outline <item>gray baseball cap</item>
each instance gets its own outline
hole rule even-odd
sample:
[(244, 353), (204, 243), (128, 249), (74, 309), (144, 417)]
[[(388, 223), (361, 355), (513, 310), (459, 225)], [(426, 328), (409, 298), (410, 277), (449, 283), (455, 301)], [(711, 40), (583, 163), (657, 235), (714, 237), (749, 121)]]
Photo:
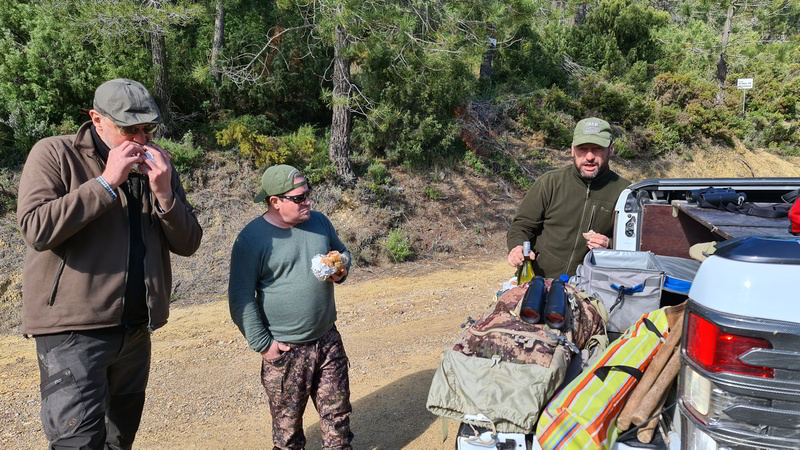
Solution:
[(282, 164), (280, 165), (274, 165), (266, 169), (261, 178), (261, 188), (253, 202), (262, 202), (269, 197), (284, 194), (298, 187), (306, 185), (307, 181), (303, 173), (292, 166)]
[(575, 128), (573, 136), (572, 146), (577, 146), (588, 143), (592, 143), (604, 147), (608, 147), (612, 140), (612, 132), (609, 123), (601, 119), (592, 117), (579, 121)]
[(128, 79), (118, 78), (103, 83), (96, 89), (93, 106), (96, 111), (112, 120), (118, 126), (126, 126), (144, 124), (157, 124), (161, 122), (160, 111), (154, 99), (145, 87), (139, 82)]

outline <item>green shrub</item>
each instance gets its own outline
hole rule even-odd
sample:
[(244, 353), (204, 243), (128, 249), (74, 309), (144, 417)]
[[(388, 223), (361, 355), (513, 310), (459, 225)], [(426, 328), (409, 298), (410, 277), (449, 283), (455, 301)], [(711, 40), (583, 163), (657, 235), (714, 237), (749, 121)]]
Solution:
[(280, 146), (280, 140), (275, 137), (270, 137), (259, 133), (241, 124), (233, 123), (224, 129), (216, 133), (217, 143), (224, 146), (234, 146), (238, 147), (240, 153), (254, 164), (258, 168), (265, 167), (286, 162), (289, 156), (288, 151)]
[(617, 123), (621, 123), (627, 119), (631, 107), (633, 95), (627, 87), (621, 84), (613, 84), (605, 81), (597, 77), (590, 76), (585, 78), (581, 84), (582, 94), (580, 100), (581, 105), (587, 112), (587, 114), (596, 115), (610, 122)]
[(389, 232), (387, 240), (387, 248), (391, 257), (392, 257), (395, 262), (403, 262), (409, 259), (412, 255), (412, 245), (408, 234), (404, 229), (396, 228)]
[(295, 132), (279, 137), (269, 136), (262, 134), (258, 131), (243, 124), (238, 120), (232, 122), (224, 129), (216, 133), (217, 142), (224, 146), (237, 146), (241, 154), (248, 159), (258, 168), (285, 163), (303, 167), (312, 157), (315, 151), (316, 138), (314, 128), (309, 125), (303, 125)]
[(472, 151), (467, 151), (464, 155), (464, 161), (465, 165), (472, 168), (477, 173), (483, 175), (488, 175), (492, 172), (486, 167), (478, 156)]
[(579, 114), (580, 105), (573, 100), (558, 87), (554, 86), (548, 89), (539, 90), (530, 98), (520, 100), (518, 113), (523, 126), (534, 131), (542, 131), (545, 144), (552, 148), (565, 148), (570, 146), (573, 131), (576, 121), (573, 117)]
[(387, 183), (390, 179), (390, 175), (386, 167), (383, 163), (377, 161), (370, 164), (367, 170), (367, 175), (370, 181), (375, 185), (379, 186)]
[(433, 200), (438, 200), (443, 198), (444, 196), (435, 186), (429, 185), (423, 189), (423, 193), (428, 199)]
[(198, 166), (202, 159), (204, 152), (201, 147), (195, 147), (193, 143), (193, 133), (190, 131), (185, 133), (181, 141), (177, 142), (167, 139), (162, 139), (156, 140), (156, 143), (172, 154), (172, 163), (179, 172), (183, 174), (189, 173), (192, 169)]
[(631, 159), (635, 157), (637, 153), (631, 148), (627, 135), (617, 140), (615, 144), (616, 154), (620, 157), (624, 159)]
[(304, 125), (294, 132), (280, 137), (281, 146), (291, 155), (291, 160), (295, 162), (303, 162), (308, 161), (315, 150), (316, 137), (314, 127), (310, 125)]
[(658, 155), (673, 151), (678, 149), (680, 144), (680, 137), (677, 130), (669, 127), (663, 123), (659, 122), (650, 124), (651, 137), (650, 137), (652, 154)]

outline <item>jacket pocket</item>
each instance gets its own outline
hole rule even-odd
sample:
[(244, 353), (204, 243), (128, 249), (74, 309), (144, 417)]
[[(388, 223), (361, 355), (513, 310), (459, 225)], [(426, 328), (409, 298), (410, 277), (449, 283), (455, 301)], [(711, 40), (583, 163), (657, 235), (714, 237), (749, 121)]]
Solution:
[(63, 273), (66, 263), (67, 255), (66, 250), (62, 259), (56, 272), (48, 302), (48, 306), (53, 306), (58, 289), (61, 277)]
[(67, 368), (48, 377), (40, 386), (42, 399), (41, 418), (45, 435), (51, 441), (67, 436), (73, 433), (84, 420), (85, 416), (85, 409), (82, 396), (71, 369)]

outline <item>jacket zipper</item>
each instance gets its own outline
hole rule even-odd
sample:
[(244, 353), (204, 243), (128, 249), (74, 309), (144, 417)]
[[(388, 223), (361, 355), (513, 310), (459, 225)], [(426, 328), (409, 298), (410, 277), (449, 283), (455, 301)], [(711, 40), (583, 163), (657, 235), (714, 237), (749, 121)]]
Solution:
[[(128, 223), (127, 229), (128, 233), (126, 261), (125, 266), (125, 271), (124, 282), (122, 288), (122, 310), (124, 313), (125, 299), (125, 293), (127, 285), (128, 275), (129, 268), (128, 263), (130, 255), (130, 226)], [(101, 170), (101, 175), (106, 164), (93, 153), (92, 157), (98, 164)], [(118, 198), (119, 198), (122, 205), (122, 199), (126, 195), (117, 191)], [(119, 325), (122, 325), (122, 312), (119, 319)], [(125, 198), (125, 202), (124, 207), (130, 207), (127, 203), (127, 198)], [(127, 219), (126, 223), (130, 221)]]
[[(153, 334), (152, 319), (152, 312), (149, 303), (149, 288), (147, 282), (147, 255), (146, 236), (145, 232), (146, 228), (144, 223), (141, 224), (142, 244), (144, 247), (143, 272), (144, 276), (143, 282), (145, 287), (145, 303), (148, 313), (148, 324), (147, 329), (150, 334)], [(144, 206), (146, 201), (148, 205), (155, 203), (151, 201), (151, 193), (149, 187), (149, 179), (145, 178), (142, 188), (144, 195), (142, 195), (142, 213), (139, 221), (143, 222), (147, 217), (152, 223), (152, 217), (149, 215), (152, 214), (152, 209), (148, 208), (147, 214), (144, 214)]]
[[(582, 212), (581, 219), (579, 223), (579, 228), (576, 235), (574, 245), (567, 264), (563, 272), (561, 273), (567, 274), (575, 253), (576, 249), (579, 244), (579, 240), (581, 236), (581, 227), (583, 223), (585, 216), (586, 208), (590, 193), (591, 181), (588, 181), (587, 185), (585, 197), (584, 204), (582, 208)], [(594, 209), (592, 213), (592, 219), (594, 215)]]

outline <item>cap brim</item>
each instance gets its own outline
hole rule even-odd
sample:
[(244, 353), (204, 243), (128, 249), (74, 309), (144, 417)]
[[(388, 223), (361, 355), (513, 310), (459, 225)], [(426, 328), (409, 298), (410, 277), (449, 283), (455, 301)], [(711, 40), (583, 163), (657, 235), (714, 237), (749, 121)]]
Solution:
[(597, 135), (585, 135), (587, 136), (582, 136), (573, 140), (572, 145), (574, 147), (584, 144), (590, 143), (598, 145), (602, 147), (608, 147), (612, 140), (603, 138)]
[(146, 124), (161, 124), (160, 116), (154, 113), (127, 113), (125, 118), (119, 118), (111, 117), (111, 120), (118, 126), (126, 126)]
[(266, 192), (262, 189), (254, 198), (254, 203), (260, 203), (267, 199), (268, 196)]

